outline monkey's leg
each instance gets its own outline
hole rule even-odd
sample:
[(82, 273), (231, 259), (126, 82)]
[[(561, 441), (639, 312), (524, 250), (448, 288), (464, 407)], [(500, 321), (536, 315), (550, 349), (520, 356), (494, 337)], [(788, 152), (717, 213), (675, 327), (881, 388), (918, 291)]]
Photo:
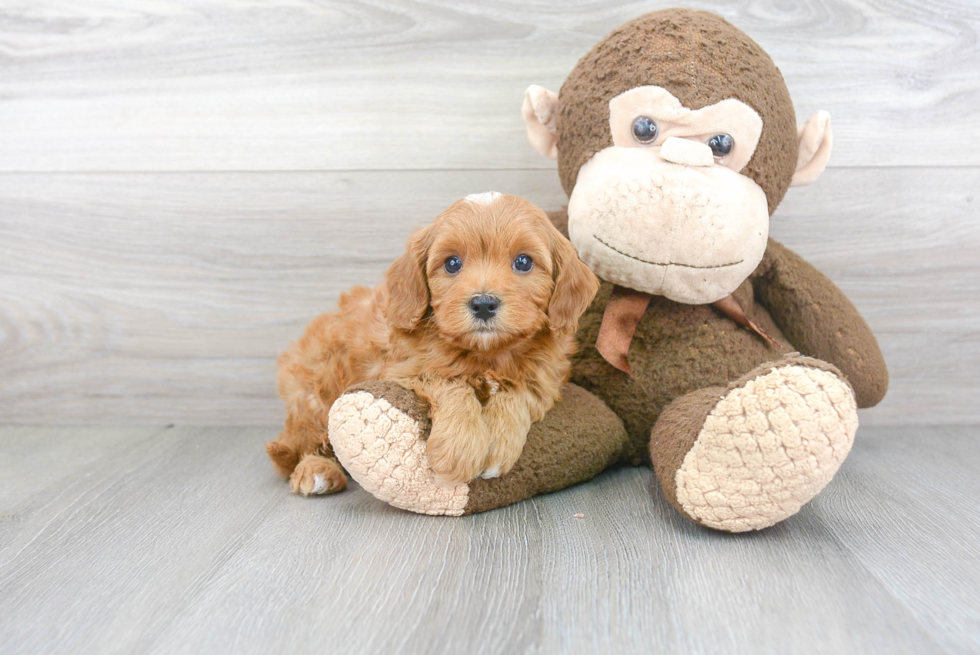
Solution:
[(391, 505), (418, 513), (455, 516), (490, 510), (586, 481), (620, 460), (628, 445), (627, 435), (620, 419), (595, 396), (574, 385), (566, 385), (562, 392), (563, 398), (541, 421), (532, 425), (520, 458), (507, 475), (489, 480), (479, 479), (449, 487), (438, 485), (426, 459), (426, 442), (431, 424), (428, 415), (428, 408), (415, 394), (392, 383), (383, 381), (355, 385), (335, 402), (330, 414), (329, 430), (334, 451), (350, 475), (368, 492)]
[(793, 515), (828, 484), (850, 451), (858, 424), (854, 391), (832, 365), (794, 353), (759, 367), (728, 386), (702, 389), (678, 398), (664, 409), (651, 433), (650, 451), (656, 474), (667, 499), (687, 518), (711, 528), (732, 532), (741, 532), (766, 528)]

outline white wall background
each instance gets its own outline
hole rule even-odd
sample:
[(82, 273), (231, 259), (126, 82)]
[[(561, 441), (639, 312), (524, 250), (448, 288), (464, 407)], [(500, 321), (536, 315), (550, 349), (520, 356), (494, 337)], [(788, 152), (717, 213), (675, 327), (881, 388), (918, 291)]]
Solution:
[(524, 87), (535, 82), (556, 90), (577, 59), (611, 28), (646, 11), (677, 4), (717, 11), (755, 38), (781, 66), (801, 119), (822, 107), (834, 116), (835, 150), (830, 169), (815, 186), (791, 191), (773, 219), (773, 235), (814, 262), (849, 294), (877, 333), (892, 373), (892, 388), (884, 404), (863, 414), (865, 424), (970, 423), (980, 421), (980, 111), (980, 6), (972, 0), (748, 0), (740, 2), (624, 2), (559, 0), (514, 2), (261, 0), (247, 1), (0, 0), (0, 422), (271, 424), (282, 418), (275, 392), (274, 358), (314, 315), (332, 307), (340, 291), (354, 284), (375, 284), (409, 232), (465, 193), (493, 189), (525, 196), (550, 210), (565, 202), (554, 166), (527, 146), (519, 110)]

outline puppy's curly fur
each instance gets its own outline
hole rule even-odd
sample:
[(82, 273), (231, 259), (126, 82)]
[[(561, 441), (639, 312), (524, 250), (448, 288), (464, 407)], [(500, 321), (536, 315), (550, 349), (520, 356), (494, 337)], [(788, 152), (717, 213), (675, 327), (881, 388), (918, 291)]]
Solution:
[[(432, 428), (426, 447), (430, 464), (438, 479), (449, 485), (506, 473), (518, 459), (531, 423), (541, 419), (559, 398), (559, 389), (569, 376), (577, 322), (599, 288), (597, 278), (539, 208), (517, 197), (482, 193), (458, 201), (409, 239), (406, 251), (388, 270), (385, 283), (374, 289), (357, 287), (340, 297), (339, 311), (315, 318), (301, 338), (279, 358), (279, 391), (288, 409), (284, 431), (265, 447), (278, 472), (290, 479), (292, 491), (306, 495), (328, 493), (346, 488), (346, 476), (332, 453), (327, 432), (328, 412), (333, 402), (350, 384), (383, 378), (415, 391), (431, 404)], [(492, 312), (473, 303), (478, 296), (495, 300)]]

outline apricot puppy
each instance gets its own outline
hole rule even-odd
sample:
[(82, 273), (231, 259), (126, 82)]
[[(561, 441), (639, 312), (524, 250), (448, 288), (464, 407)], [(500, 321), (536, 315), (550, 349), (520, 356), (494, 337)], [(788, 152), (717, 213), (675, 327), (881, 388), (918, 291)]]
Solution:
[(457, 202), (409, 239), (406, 250), (387, 271), (385, 283), (372, 290), (360, 286), (341, 296), (338, 312), (320, 315), (279, 359), (279, 391), (288, 409), (284, 431), (265, 447), (276, 469), (290, 481), (292, 491), (306, 495), (329, 493), (346, 488), (347, 479), (331, 448), (327, 431), (329, 408), (351, 384), (376, 379), (388, 379), (414, 391), (430, 404), (432, 427), (425, 452), (439, 482), (451, 485), (507, 473), (520, 455), (531, 423), (540, 420), (559, 398), (559, 389), (569, 377), (577, 323), (598, 289), (598, 280), (541, 210), (523, 199), (494, 193), (473, 194)]

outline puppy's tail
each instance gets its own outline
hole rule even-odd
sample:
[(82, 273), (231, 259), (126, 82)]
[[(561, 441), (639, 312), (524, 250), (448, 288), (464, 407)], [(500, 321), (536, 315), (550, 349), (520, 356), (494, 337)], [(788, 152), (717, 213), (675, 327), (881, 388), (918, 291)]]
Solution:
[(299, 459), (297, 453), (286, 445), (279, 441), (270, 441), (265, 444), (265, 449), (277, 471), (284, 477), (288, 478), (292, 473), (298, 463)]

